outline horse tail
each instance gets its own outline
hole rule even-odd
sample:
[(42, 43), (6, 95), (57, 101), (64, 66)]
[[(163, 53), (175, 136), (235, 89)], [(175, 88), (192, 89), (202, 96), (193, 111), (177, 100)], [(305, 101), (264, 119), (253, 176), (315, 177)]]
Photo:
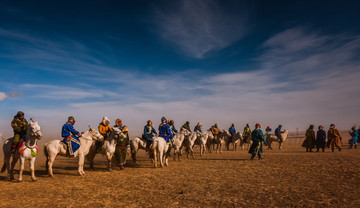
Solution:
[(137, 148), (136, 148), (133, 140), (130, 141), (131, 156), (134, 163), (136, 163), (136, 158)]
[(48, 171), (49, 167), (48, 168), (49, 155), (47, 149), (47, 147), (48, 143), (45, 143), (44, 146), (43, 150), (46, 157), (46, 165), (45, 163), (46, 167), (46, 171)]

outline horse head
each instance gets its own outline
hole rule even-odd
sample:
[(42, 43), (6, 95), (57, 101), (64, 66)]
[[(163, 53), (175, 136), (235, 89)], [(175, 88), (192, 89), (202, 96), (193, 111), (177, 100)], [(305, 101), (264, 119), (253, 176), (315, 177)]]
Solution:
[(112, 134), (113, 134), (115, 139), (124, 138), (126, 137), (126, 134), (121, 131), (121, 130), (117, 128), (113, 128)]
[(191, 132), (184, 128), (181, 128), (180, 130), (180, 134), (183, 134), (185, 136), (190, 136), (191, 134)]
[(94, 129), (89, 126), (91, 125), (87, 126), (89, 127), (89, 132), (91, 136), (91, 137), (93, 140), (102, 141), (104, 140), (104, 138), (99, 132)]
[(28, 130), (30, 134), (30, 137), (35, 138), (39, 140), (41, 139), (43, 135), (42, 134), (40, 126), (37, 121), (35, 121), (31, 118), (29, 121), (29, 126)]

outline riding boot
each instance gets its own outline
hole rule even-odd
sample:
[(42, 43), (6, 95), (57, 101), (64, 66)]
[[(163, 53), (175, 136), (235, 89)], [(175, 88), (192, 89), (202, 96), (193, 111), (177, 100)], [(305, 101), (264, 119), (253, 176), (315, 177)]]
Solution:
[(10, 153), (13, 154), (14, 154), (16, 150), (16, 146), (11, 146)]
[(171, 157), (171, 149), (173, 148), (169, 147), (166, 154), (167, 154), (167, 157)]

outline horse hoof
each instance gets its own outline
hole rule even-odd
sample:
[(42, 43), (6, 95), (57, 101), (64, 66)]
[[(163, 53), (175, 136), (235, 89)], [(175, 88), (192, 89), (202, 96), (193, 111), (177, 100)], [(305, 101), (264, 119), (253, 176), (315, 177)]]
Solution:
[(32, 182), (36, 182), (38, 180), (36, 179), (32, 179)]

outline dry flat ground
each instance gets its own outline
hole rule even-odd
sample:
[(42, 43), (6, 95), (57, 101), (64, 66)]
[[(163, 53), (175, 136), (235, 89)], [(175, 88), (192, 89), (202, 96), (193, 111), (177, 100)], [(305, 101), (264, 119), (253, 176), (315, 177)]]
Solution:
[[(126, 169), (121, 172), (117, 166), (111, 173), (106, 171), (105, 156), (96, 155), (95, 171), (91, 171), (86, 168), (86, 177), (77, 176), (77, 160), (62, 157), (58, 157), (54, 165), (55, 178), (48, 177), (45, 172), (44, 155), (40, 151), (36, 163), (37, 182), (31, 182), (27, 165), (23, 183), (10, 182), (4, 172), (0, 176), (0, 207), (113, 207), (117, 206), (130, 207), (360, 207), (360, 195), (359, 191), (360, 183), (360, 149), (346, 149), (346, 144), (342, 152), (332, 152), (327, 148), (325, 153), (319, 152), (308, 153), (300, 147), (303, 139), (290, 138), (285, 142), (283, 150), (268, 150), (265, 146), (264, 160), (249, 161), (250, 156), (246, 150), (230, 151), (225, 151), (221, 154), (208, 154), (204, 157), (199, 157), (199, 149), (196, 148), (196, 159), (188, 159), (184, 156), (181, 162), (170, 160), (169, 167), (155, 168), (141, 149), (138, 164), (133, 164), (129, 159)], [(342, 142), (347, 143), (348, 137)]]

